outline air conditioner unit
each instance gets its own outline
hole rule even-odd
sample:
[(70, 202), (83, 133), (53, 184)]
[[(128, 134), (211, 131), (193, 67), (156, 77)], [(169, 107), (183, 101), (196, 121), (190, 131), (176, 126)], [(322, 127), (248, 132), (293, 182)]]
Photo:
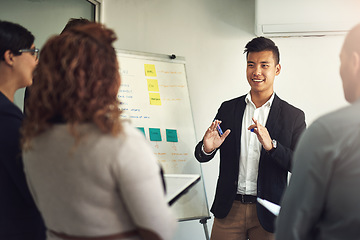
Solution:
[(354, 26), (360, 22), (360, 0), (273, 0), (255, 0), (255, 34), (258, 36), (277, 37), (296, 36), (315, 36), (334, 35), (345, 34)]

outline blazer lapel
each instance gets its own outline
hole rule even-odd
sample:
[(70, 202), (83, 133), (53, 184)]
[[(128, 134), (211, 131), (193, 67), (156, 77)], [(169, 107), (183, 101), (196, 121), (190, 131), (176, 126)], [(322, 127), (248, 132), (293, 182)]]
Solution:
[(279, 126), (276, 124), (280, 115), (281, 109), (280, 105), (281, 101), (279, 97), (275, 94), (273, 102), (271, 106), (271, 107), (265, 127), (266, 127), (271, 137), (272, 136), (273, 136), (276, 130), (276, 126)]
[(236, 145), (237, 152), (236, 152), (238, 159), (240, 158), (240, 154), (241, 148), (240, 150), (241, 144), (240, 146), (241, 135), (242, 123), (244, 112), (246, 105), (245, 98), (246, 94), (245, 96), (241, 97), (238, 102), (235, 111), (235, 116), (234, 118), (236, 122), (235, 121)]

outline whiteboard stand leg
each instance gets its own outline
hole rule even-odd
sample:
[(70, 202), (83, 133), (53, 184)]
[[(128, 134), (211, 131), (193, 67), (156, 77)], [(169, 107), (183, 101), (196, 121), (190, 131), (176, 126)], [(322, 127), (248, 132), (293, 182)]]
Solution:
[(206, 240), (210, 240), (209, 235), (208, 229), (207, 226), (207, 220), (211, 218), (209, 217), (201, 219), (200, 218), (200, 222), (203, 226), (205, 234)]

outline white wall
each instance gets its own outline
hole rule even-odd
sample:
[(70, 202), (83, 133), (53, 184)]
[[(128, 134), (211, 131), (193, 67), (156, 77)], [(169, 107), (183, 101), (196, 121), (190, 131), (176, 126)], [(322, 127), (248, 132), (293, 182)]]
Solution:
[[(29, 30), (35, 37), (35, 41), (34, 43), (36, 47), (40, 48), (50, 36), (60, 33), (70, 18), (79, 18), (81, 17), (89, 19), (94, 19), (93, 11), (94, 6), (85, 0), (60, 0), (62, 1), (54, 0), (0, 0), (1, 7), (0, 8), (0, 20), (9, 21), (20, 24)], [(23, 101), (25, 88), (21, 88), (15, 93), (14, 102), (20, 109), (23, 109)]]
[[(210, 124), (222, 101), (247, 93), (249, 89), (245, 73), (246, 62), (243, 52), (245, 44), (254, 37), (254, 14), (255, 4), (253, 0), (178, 0), (104, 0), (102, 18), (105, 24), (116, 31), (119, 40), (115, 43), (116, 48), (138, 51), (166, 54), (174, 54), (185, 57), (187, 61), (187, 75), (195, 127), (198, 140), (202, 138), (204, 132)], [(280, 97), (305, 111), (307, 123), (311, 123), (314, 119), (323, 114), (345, 105), (342, 90), (341, 80), (338, 73), (339, 63), (339, 54), (344, 36), (331, 36), (326, 37), (288, 38), (274, 38), (275, 43), (279, 46), (281, 56), (282, 72), (275, 82), (275, 90)], [(219, 157), (217, 156), (210, 162), (202, 165), (208, 200), (210, 207), (213, 201), (218, 172)], [(205, 239), (204, 231), (198, 221), (181, 222), (175, 240)], [(211, 232), (212, 219), (207, 225)]]
[[(195, 128), (198, 140), (202, 138), (204, 131), (209, 125), (222, 101), (247, 93), (249, 89), (245, 74), (245, 56), (243, 50), (246, 43), (254, 37), (254, 22), (255, 0), (103, 0), (102, 18), (106, 25), (116, 31), (119, 40), (114, 44), (117, 48), (137, 51), (167, 54), (174, 54), (185, 57), (187, 61), (187, 75)], [(344, 36), (329, 36), (318, 38), (313, 37), (303, 38), (277, 38), (273, 39), (280, 48), (282, 71), (275, 83), (275, 90), (280, 97), (305, 111), (307, 122), (311, 123), (314, 119), (323, 114), (345, 105), (342, 90), (341, 80), (338, 73), (339, 63), (339, 55)], [(37, 38), (35, 44), (40, 47), (49, 35), (59, 33), (70, 17), (87, 17), (88, 12), (81, 1), (67, 0), (58, 1), (52, 0), (53, 4), (58, 2), (58, 10), (49, 7), (49, 0), (1, 0), (0, 19), (18, 22), (28, 28)], [(202, 165), (208, 200), (210, 207), (214, 198), (215, 187), (218, 173), (218, 165), (219, 159), (217, 155), (211, 162)], [(205, 239), (204, 232), (198, 221), (181, 222), (175, 240)], [(71, 8), (66, 8), (65, 1), (73, 4)], [(211, 232), (212, 219), (207, 224)]]

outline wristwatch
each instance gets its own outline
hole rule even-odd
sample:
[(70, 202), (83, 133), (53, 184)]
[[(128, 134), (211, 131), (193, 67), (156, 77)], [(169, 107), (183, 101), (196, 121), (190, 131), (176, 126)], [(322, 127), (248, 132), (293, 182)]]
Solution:
[(277, 147), (277, 141), (274, 139), (272, 139), (273, 150), (274, 149), (278, 148)]
[(277, 147), (277, 141), (274, 139), (272, 139), (272, 144), (273, 148), (270, 150), (266, 152), (269, 154), (271, 154), (274, 150), (275, 152), (275, 150)]

